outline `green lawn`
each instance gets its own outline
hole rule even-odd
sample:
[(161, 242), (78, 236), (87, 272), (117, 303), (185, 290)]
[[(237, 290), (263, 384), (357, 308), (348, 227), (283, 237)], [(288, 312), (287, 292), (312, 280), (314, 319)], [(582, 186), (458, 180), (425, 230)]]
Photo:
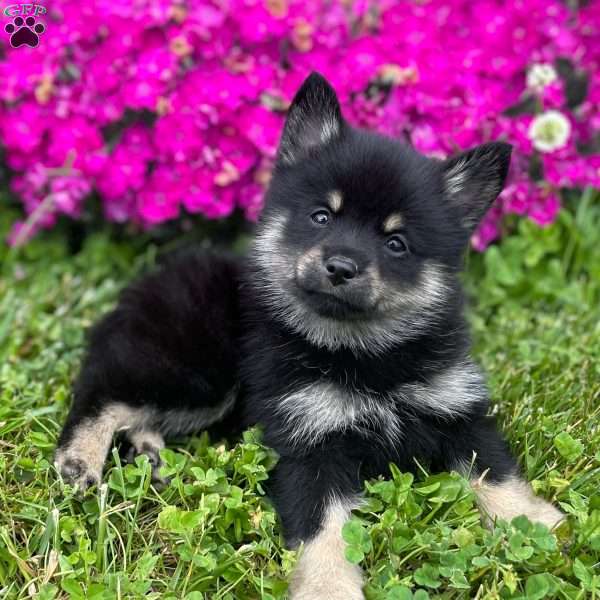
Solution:
[[(0, 598), (147, 598), (226, 599), (285, 598), (286, 579), (296, 555), (283, 549), (277, 518), (262, 495), (262, 485), (275, 459), (260, 443), (257, 431), (248, 432), (242, 442), (230, 447), (205, 435), (173, 442), (163, 454), (172, 483), (160, 492), (151, 487), (147, 460), (124, 466), (114, 451), (102, 489), (82, 499), (59, 487), (51, 462), (55, 441), (68, 407), (70, 384), (80, 361), (85, 328), (112, 306), (119, 288), (136, 272), (154, 263), (155, 247), (138, 253), (125, 243), (109, 241), (107, 234), (94, 234), (77, 255), (71, 257), (58, 236), (39, 238), (18, 252), (0, 249), (0, 572)], [(537, 492), (559, 504), (571, 517), (555, 536), (521, 518), (490, 531), (482, 528), (467, 484), (455, 474), (409, 476), (392, 468), (389, 480), (367, 482), (368, 505), (344, 529), (350, 559), (361, 562), (368, 575), (368, 599), (483, 598), (600, 598), (600, 197), (586, 194), (561, 214), (559, 222), (543, 230), (522, 222), (517, 232), (482, 256), (470, 255), (467, 285), (474, 299), (472, 314), (477, 358), (486, 369), (499, 422)]]

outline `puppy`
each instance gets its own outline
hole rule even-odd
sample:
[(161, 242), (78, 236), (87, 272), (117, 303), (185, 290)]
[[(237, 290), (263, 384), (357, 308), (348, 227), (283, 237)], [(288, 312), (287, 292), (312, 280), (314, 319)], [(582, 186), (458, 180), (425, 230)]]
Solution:
[(387, 472), (389, 461), (410, 472), (417, 460), (435, 470), (460, 470), (470, 477), (487, 520), (524, 514), (551, 527), (563, 517), (552, 505), (534, 496), (488, 412), (488, 396), (483, 376), (472, 360), (459, 275), (471, 233), (503, 187), (512, 149), (505, 143), (488, 143), (444, 161), (427, 158), (395, 141), (352, 128), (343, 118), (335, 92), (319, 74), (312, 74), (300, 88), (289, 110), (265, 207), (249, 257), (240, 264), (221, 256), (189, 255), (125, 290), (117, 307), (93, 329), (86, 358), (74, 392), (74, 402), (59, 442), (55, 463), (64, 478), (83, 487), (98, 482), (114, 432), (123, 430), (137, 452), (147, 452), (157, 467), (165, 435), (196, 432), (238, 409), (241, 422), (262, 424), (265, 443), (275, 448), (281, 458), (271, 475), (269, 493), (279, 513), (289, 545), (304, 544), (291, 584), (292, 599), (363, 599), (361, 571), (345, 560), (340, 528), (359, 501), (364, 480)]

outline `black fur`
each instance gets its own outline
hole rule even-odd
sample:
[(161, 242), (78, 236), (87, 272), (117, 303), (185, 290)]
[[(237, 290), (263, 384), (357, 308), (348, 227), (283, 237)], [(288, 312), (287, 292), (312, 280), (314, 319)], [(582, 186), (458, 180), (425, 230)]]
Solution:
[[(318, 530), (322, 513), (330, 497), (348, 498), (360, 492), (364, 479), (387, 473), (391, 460), (405, 470), (415, 470), (415, 459), (436, 471), (471, 465), (479, 475), (489, 469), (488, 479), (496, 482), (516, 472), (516, 463), (489, 416), (486, 390), (476, 377), (471, 382), (470, 341), (463, 313), (463, 296), (458, 276), (473, 226), (501, 190), (508, 167), (510, 146), (491, 143), (449, 161), (431, 160), (394, 141), (353, 129), (343, 121), (334, 91), (319, 75), (313, 75), (304, 84), (291, 108), (255, 246), (241, 270), (230, 259), (194, 255), (167, 266), (124, 291), (117, 308), (94, 327), (87, 356), (75, 388), (75, 400), (59, 444), (66, 448), (82, 419), (99, 414), (108, 401), (166, 410), (217, 404), (238, 381), (242, 387), (244, 423), (261, 423), (267, 444), (275, 448), (281, 457), (271, 477), (270, 494), (278, 509), (290, 544), (307, 539)], [(327, 392), (322, 398), (323, 424), (333, 403), (346, 396), (354, 402), (388, 402), (384, 419), (370, 412), (361, 420), (303, 437), (281, 399), (315, 384)], [(334, 255), (356, 264), (357, 277), (334, 284), (325, 262)], [(440, 374), (446, 374), (466, 398), (445, 397), (443, 386), (430, 387), (441, 394), (439, 407), (425, 393)], [(402, 216), (395, 233), (408, 250), (397, 255), (390, 246), (382, 224), (395, 212)], [(327, 202), (332, 190), (343, 198), (339, 214), (334, 214)], [(335, 328), (345, 326), (367, 330), (364, 340)], [(328, 211), (328, 224), (315, 223), (313, 214)], [(326, 336), (321, 329), (324, 322), (331, 328)], [(299, 266), (302, 256), (308, 261), (306, 269)], [(398, 428), (387, 432), (391, 419)]]
[(194, 252), (168, 259), (161, 270), (140, 279), (122, 292), (117, 307), (94, 326), (89, 335), (87, 353), (74, 388), (74, 401), (59, 441), (59, 448), (69, 443), (78, 424), (85, 419), (97, 416), (108, 403), (120, 402), (136, 407), (152, 407), (164, 411), (194, 409), (200, 405), (217, 405), (237, 382), (240, 319), (238, 294), (239, 270), (236, 260), (225, 256)]

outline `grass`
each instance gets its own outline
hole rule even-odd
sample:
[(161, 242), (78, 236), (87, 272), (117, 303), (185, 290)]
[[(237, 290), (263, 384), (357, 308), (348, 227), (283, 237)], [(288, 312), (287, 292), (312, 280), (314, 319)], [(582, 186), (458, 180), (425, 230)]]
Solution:
[[(134, 273), (155, 263), (155, 247), (139, 250), (99, 233), (87, 239), (82, 251), (71, 257), (58, 236), (36, 240), (18, 252), (0, 249), (0, 598), (102, 598), (269, 599), (286, 597), (286, 579), (296, 556), (283, 548), (278, 522), (263, 494), (263, 484), (276, 458), (260, 444), (258, 432), (250, 431), (234, 446), (204, 435), (173, 442), (163, 454), (172, 483), (160, 493), (151, 486), (147, 460), (124, 466), (114, 451), (101, 490), (82, 499), (61, 488), (51, 465), (54, 444), (69, 403), (70, 384), (81, 357), (85, 329), (112, 305), (119, 289)], [(535, 490), (569, 512), (569, 522), (555, 534), (522, 519), (500, 524), (492, 532), (482, 528), (467, 483), (455, 474), (428, 475), (424, 471), (414, 478), (391, 467), (389, 478), (367, 483), (368, 505), (344, 527), (348, 559), (361, 563), (368, 576), (368, 599), (485, 598), (600, 598), (600, 199), (589, 192), (562, 213), (557, 223), (543, 230), (523, 221), (515, 234), (482, 256), (471, 256), (466, 283), (476, 301), (471, 312), (477, 358), (486, 369), (498, 419)]]

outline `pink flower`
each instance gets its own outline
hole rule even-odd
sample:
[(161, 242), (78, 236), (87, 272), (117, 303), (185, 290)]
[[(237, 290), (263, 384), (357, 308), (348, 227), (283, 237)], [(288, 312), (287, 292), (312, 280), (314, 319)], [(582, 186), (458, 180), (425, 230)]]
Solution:
[(545, 109), (562, 109), (565, 103), (564, 86), (563, 81), (557, 80), (544, 88), (542, 94), (543, 105)]
[(526, 215), (531, 205), (532, 191), (533, 185), (528, 181), (520, 181), (509, 185), (508, 184), (500, 196), (500, 199), (504, 212), (520, 215)]
[(53, 119), (49, 126), (52, 131), (47, 148), (47, 165), (59, 167), (67, 165), (78, 168), (84, 165), (87, 154), (101, 148), (103, 144), (101, 133), (92, 123), (81, 117), (74, 117), (67, 119)]
[[(511, 212), (545, 225), (558, 211), (560, 187), (600, 186), (600, 157), (581, 154), (592, 149), (600, 130), (600, 3), (586, 2), (575, 16), (562, 0), (485, 0), (478, 2), (476, 19), (469, 0), (430, 0), (426, 2), (381, 2), (357, 1), (243, 0), (184, 2), (161, 0), (142, 2), (91, 0), (82, 3), (54, 0), (45, 21), (47, 27), (38, 48), (11, 48), (7, 36), (0, 38), (0, 138), (6, 163), (14, 173), (9, 187), (19, 195), (27, 216), (44, 207), (34, 226), (26, 225), (26, 235), (54, 224), (59, 213), (77, 219), (91, 191), (98, 194), (107, 219), (150, 226), (180, 217), (181, 209), (211, 218), (225, 218), (238, 206), (250, 220), (257, 218), (287, 107), (305, 76), (314, 69), (323, 73), (337, 89), (345, 117), (353, 124), (409, 141), (420, 151), (437, 159), (492, 139), (504, 139), (514, 146), (509, 184), (472, 239), (479, 250), (501, 235), (504, 215)], [(565, 58), (588, 79), (587, 95), (577, 107), (567, 107), (565, 83), (557, 74), (557, 61)], [(558, 113), (564, 118), (547, 121)]]
[(499, 216), (492, 211), (491, 214), (487, 214), (477, 230), (473, 235), (471, 239), (471, 242), (474, 249), (481, 252), (487, 248), (491, 242), (497, 239), (500, 235)]
[(51, 179), (49, 191), (53, 199), (53, 204), (56, 211), (72, 217), (78, 217), (80, 213), (82, 201), (91, 191), (91, 185), (89, 181), (82, 177), (78, 176), (58, 176)]
[(185, 162), (197, 160), (200, 155), (204, 142), (203, 136), (206, 128), (206, 120), (193, 114), (179, 113), (171, 113), (163, 116), (158, 119), (153, 130), (153, 146), (157, 149), (157, 154), (160, 158), (177, 162)]
[(150, 225), (158, 223), (175, 218), (179, 215), (181, 201), (188, 182), (184, 170), (164, 165), (161, 165), (151, 174), (146, 184), (138, 195), (138, 211), (144, 223)]
[(560, 200), (557, 194), (550, 188), (544, 188), (537, 187), (537, 193), (532, 200), (531, 207), (528, 214), (531, 219), (539, 225), (543, 227), (548, 225), (554, 221), (560, 208)]
[(262, 107), (257, 106), (241, 110), (238, 119), (240, 130), (245, 136), (265, 157), (275, 157), (283, 123), (283, 117), (274, 113), (270, 110)]

